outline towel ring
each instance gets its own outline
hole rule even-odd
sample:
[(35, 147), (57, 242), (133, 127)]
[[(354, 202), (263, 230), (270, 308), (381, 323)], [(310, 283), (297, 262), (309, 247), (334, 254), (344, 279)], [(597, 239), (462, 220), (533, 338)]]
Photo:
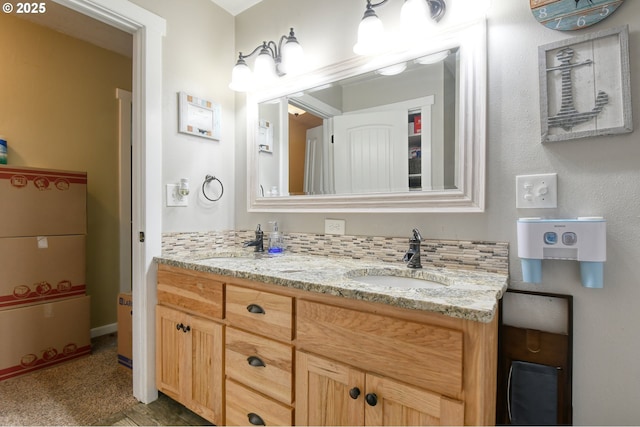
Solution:
[[(210, 201), (214, 202), (220, 200), (220, 199), (223, 195), (224, 191), (224, 187), (222, 183), (219, 179), (214, 176), (208, 175), (206, 175), (205, 179), (202, 185), (202, 192), (205, 198)], [(216, 198), (210, 198), (206, 193), (206, 189), (207, 184), (211, 183), (212, 181), (216, 181), (220, 184), (221, 190), (220, 195)]]

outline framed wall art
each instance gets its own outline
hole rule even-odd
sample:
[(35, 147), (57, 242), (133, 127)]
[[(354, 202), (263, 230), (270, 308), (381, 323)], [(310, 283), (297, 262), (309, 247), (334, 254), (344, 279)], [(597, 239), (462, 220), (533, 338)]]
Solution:
[(220, 122), (221, 110), (220, 105), (208, 100), (193, 96), (183, 92), (179, 92), (179, 132), (211, 139), (220, 140)]
[(623, 26), (540, 46), (539, 51), (540, 98), (541, 110), (541, 142), (558, 141), (595, 136), (628, 133), (633, 131), (630, 87), (629, 38), (628, 26)]

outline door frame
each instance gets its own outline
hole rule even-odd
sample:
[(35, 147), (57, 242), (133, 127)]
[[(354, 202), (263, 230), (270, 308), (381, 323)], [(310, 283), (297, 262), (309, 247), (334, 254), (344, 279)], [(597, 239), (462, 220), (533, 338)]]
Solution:
[[(154, 309), (156, 301), (155, 283), (156, 279), (156, 268), (153, 258), (161, 254), (161, 246), (162, 164), (162, 42), (166, 32), (166, 20), (126, 0), (52, 0), (57, 3), (129, 33), (133, 35), (132, 116), (132, 227), (133, 233), (132, 260), (133, 311), (133, 396), (145, 404), (157, 399), (158, 394), (155, 384), (155, 320)], [(139, 233), (145, 239), (138, 239)]]

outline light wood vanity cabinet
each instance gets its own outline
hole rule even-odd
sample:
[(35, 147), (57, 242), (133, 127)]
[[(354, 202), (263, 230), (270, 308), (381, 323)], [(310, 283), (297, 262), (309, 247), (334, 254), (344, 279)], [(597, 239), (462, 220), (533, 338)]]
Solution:
[(159, 390), (205, 418), (215, 423), (223, 423), (223, 357), (224, 353), (223, 340), (223, 323), (212, 319), (223, 319), (223, 283), (211, 279), (209, 275), (160, 265), (158, 273), (158, 304), (156, 308), (156, 384)]
[(464, 425), (464, 402), (446, 395), (460, 397), (462, 388), (462, 359), (463, 333), (455, 330), (381, 315), (299, 300), (297, 312), (297, 346), (304, 351), (297, 351), (296, 386), (296, 425)]
[(292, 344), (293, 332), (293, 297), (232, 285), (226, 285), (226, 315), (228, 323), (226, 338), (226, 425), (293, 425), (293, 375), (294, 349)]
[[(157, 340), (158, 388), (216, 424), (237, 425), (487, 425), (495, 423), (495, 406), (497, 355), (497, 317), (490, 323), (475, 322), (437, 314), (307, 292), (248, 280), (195, 272), (160, 265), (158, 279)], [(207, 312), (207, 318), (192, 310), (191, 300)], [(205, 289), (212, 300), (206, 303), (201, 298)], [(180, 328), (180, 324), (192, 326), (188, 334)], [(188, 291), (177, 291), (183, 281)]]

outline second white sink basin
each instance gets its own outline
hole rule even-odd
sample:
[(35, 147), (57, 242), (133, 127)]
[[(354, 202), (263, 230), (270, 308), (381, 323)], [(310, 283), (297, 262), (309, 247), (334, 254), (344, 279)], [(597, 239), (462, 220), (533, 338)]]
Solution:
[(369, 276), (353, 277), (352, 280), (353, 280), (367, 284), (409, 289), (410, 288), (437, 288), (446, 286), (445, 284), (429, 280), (417, 278), (388, 275), (367, 275)]

